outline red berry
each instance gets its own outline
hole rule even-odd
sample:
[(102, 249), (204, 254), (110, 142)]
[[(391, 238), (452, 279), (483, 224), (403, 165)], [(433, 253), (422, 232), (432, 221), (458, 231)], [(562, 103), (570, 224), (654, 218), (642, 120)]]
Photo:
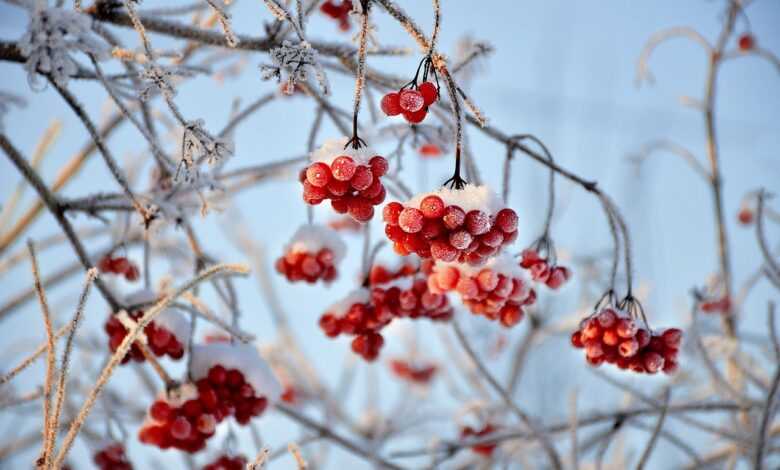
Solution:
[(514, 210), (507, 208), (501, 210), (496, 214), (495, 221), (496, 226), (504, 232), (507, 233), (514, 232), (517, 230), (518, 222), (518, 217)]
[(754, 217), (753, 211), (747, 207), (742, 207), (738, 213), (738, 220), (740, 224), (745, 225), (749, 225), (753, 223)]
[(434, 83), (430, 82), (424, 82), (418, 86), (418, 90), (422, 96), (426, 106), (429, 106), (437, 100), (438, 96), (438, 91)]
[(350, 191), (351, 186), (349, 181), (340, 181), (334, 178), (330, 180), (328, 184), (326, 189), (331, 193), (331, 196), (343, 196)]
[(149, 411), (150, 415), (154, 420), (164, 422), (168, 420), (172, 415), (172, 409), (169, 404), (163, 401), (158, 400), (154, 402)]
[(368, 222), (374, 216), (374, 209), (370, 202), (364, 198), (357, 197), (350, 199), (348, 207), (349, 215), (359, 222)]
[(445, 262), (452, 262), (456, 260), (458, 252), (453, 246), (446, 242), (437, 240), (431, 244), (431, 254), (434, 259), (439, 260)]
[(415, 112), (410, 112), (406, 111), (403, 113), (404, 117), (409, 123), (413, 124), (417, 124), (423, 121), (427, 114), (427, 110), (428, 109), (424, 108), (420, 110)]
[(739, 37), (738, 41), (738, 45), (739, 49), (743, 51), (747, 51), (752, 50), (755, 46), (755, 38), (749, 33), (745, 33)]
[(465, 218), (466, 214), (460, 207), (452, 205), (447, 207), (443, 216), (442, 219), (445, 225), (449, 229), (455, 229), (461, 226), (465, 222)]
[(406, 113), (415, 113), (423, 109), (425, 105), (425, 101), (422, 95), (419, 91), (411, 89), (401, 90), (399, 94), (399, 100), (400, 108)]
[(404, 208), (399, 217), (399, 226), (407, 233), (417, 233), (422, 229), (424, 216), (420, 210), (415, 208)]
[(374, 181), (374, 177), (372, 172), (370, 168), (366, 166), (358, 166), (355, 171), (353, 176), (350, 181), (351, 186), (356, 190), (361, 191), (368, 189)]
[(218, 385), (222, 385), (225, 381), (227, 377), (227, 372), (225, 368), (220, 365), (217, 365), (212, 367), (209, 371), (207, 376), (209, 380), (212, 384)]
[(439, 218), (443, 216), (445, 211), (445, 206), (443, 200), (439, 196), (433, 195), (429, 195), (422, 199), (420, 203), (420, 209), (424, 217), (429, 218)]
[(353, 159), (348, 156), (340, 156), (333, 160), (331, 164), (332, 177), (340, 181), (348, 181), (352, 179), (357, 167)]
[(172, 437), (179, 440), (183, 440), (187, 439), (190, 435), (192, 429), (191, 425), (187, 419), (181, 416), (176, 418), (171, 425), (170, 432)]
[(465, 230), (460, 230), (450, 234), (449, 239), (450, 244), (455, 248), (459, 250), (463, 250), (467, 249), (472, 242), (474, 238)]
[(401, 113), (403, 110), (400, 105), (400, 97), (399, 93), (388, 93), (382, 98), (381, 103), (381, 108), (384, 113), (389, 116), (395, 116)]
[(314, 162), (306, 170), (306, 179), (311, 185), (322, 188), (326, 187), (331, 178), (331, 171), (329, 166), (322, 162)]
[(389, 167), (388, 161), (384, 157), (380, 156), (373, 156), (369, 161), (369, 165), (374, 176), (378, 178), (386, 174)]
[(490, 221), (488, 216), (485, 212), (478, 210), (472, 210), (467, 213), (465, 219), (465, 223), (468, 230), (472, 235), (480, 235), (486, 233), (490, 230)]
[(389, 203), (384, 207), (383, 212), (383, 220), (391, 226), (397, 226), (398, 224), (400, 214), (404, 210), (403, 205), (399, 203), (394, 201)]

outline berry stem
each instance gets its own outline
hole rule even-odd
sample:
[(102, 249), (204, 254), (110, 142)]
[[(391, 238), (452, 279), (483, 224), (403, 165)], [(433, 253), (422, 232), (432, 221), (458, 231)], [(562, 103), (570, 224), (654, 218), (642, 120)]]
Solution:
[(454, 81), (446, 68), (442, 65), (440, 69), (446, 84), (450, 98), (452, 111), (455, 116), (456, 132), (455, 161), (455, 167), (453, 176), (444, 183), (445, 186), (449, 184), (451, 189), (462, 189), (467, 183), (461, 176), (460, 172), (461, 164), (461, 158), (463, 131), (462, 122), (462, 116), (459, 99)]
[(357, 68), (355, 87), (353, 115), (353, 131), (351, 139), (347, 143), (347, 147), (351, 144), (354, 149), (358, 149), (367, 144), (358, 135), (358, 118), (362, 94), (365, 78), (365, 68), (367, 44), (369, 9), (370, 0), (361, 0), (362, 11), (361, 28), (359, 35), (359, 42)]

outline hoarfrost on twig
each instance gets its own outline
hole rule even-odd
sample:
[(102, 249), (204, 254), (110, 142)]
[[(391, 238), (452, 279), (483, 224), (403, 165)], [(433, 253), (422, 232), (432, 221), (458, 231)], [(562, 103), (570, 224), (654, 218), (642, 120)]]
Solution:
[(71, 52), (78, 51), (95, 56), (98, 60), (107, 57), (108, 47), (97, 39), (91, 32), (91, 18), (76, 11), (59, 8), (40, 8), (31, 12), (30, 22), (27, 31), (17, 43), (22, 55), (26, 58), (25, 67), (31, 88), (39, 91), (37, 73), (48, 74), (59, 85), (65, 87), (70, 77), (76, 74), (79, 67)]
[(187, 122), (182, 137), (182, 159), (180, 163), (180, 169), (183, 167), (185, 171), (185, 179), (191, 180), (198, 175), (197, 170), (197, 166), (205, 159), (208, 164), (212, 164), (230, 156), (233, 152), (233, 146), (229, 141), (212, 135), (204, 128), (204, 122), (201, 118), (196, 120)]
[(288, 41), (284, 41), (281, 46), (272, 49), (269, 53), (272, 63), (271, 65), (265, 64), (261, 65), (261, 76), (265, 81), (275, 77), (279, 82), (285, 80), (289, 89), (294, 89), (295, 84), (308, 82), (309, 74), (313, 74), (325, 96), (329, 94), (329, 85), (323, 68), (318, 60), (318, 52), (307, 42), (301, 42), (295, 45)]

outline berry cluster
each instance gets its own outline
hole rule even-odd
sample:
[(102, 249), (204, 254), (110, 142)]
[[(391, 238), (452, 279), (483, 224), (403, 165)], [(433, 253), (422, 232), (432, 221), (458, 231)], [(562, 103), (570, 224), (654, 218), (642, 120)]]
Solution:
[(418, 275), (402, 277), (383, 284), (371, 286), (371, 300), (375, 308), (387, 311), (392, 318), (426, 318), (436, 321), (445, 321), (452, 318), (453, 310), (444, 292), (434, 292), (429, 290), (426, 276), (422, 273)]
[(533, 280), (544, 284), (551, 289), (555, 290), (562, 286), (571, 276), (571, 271), (567, 268), (562, 266), (558, 266), (553, 262), (546, 258), (541, 258), (536, 249), (528, 249), (522, 251), (521, 257), (520, 266), (528, 271)]
[(328, 198), (334, 210), (341, 214), (348, 214), (357, 221), (363, 223), (371, 219), (374, 214), (374, 206), (381, 204), (387, 195), (380, 178), (388, 171), (388, 160), (365, 147), (357, 149), (345, 146), (347, 138), (326, 141), (324, 145), (311, 154), (311, 164), (300, 173), (299, 179), (303, 186), (303, 200), (310, 205), (317, 205)]
[(388, 310), (375, 307), (371, 302), (371, 292), (366, 288), (360, 288), (349, 295), (344, 299), (328, 308), (319, 321), (319, 325), (328, 337), (334, 338), (340, 335), (347, 335), (354, 336), (351, 345), (353, 351), (368, 361), (372, 361), (377, 358), (380, 350), (384, 343), (384, 339), (380, 333), (381, 329), (388, 325), (392, 319), (392, 315)]
[(111, 443), (103, 448), (94, 455), (93, 460), (96, 466), (101, 470), (132, 470), (133, 466), (127, 458), (123, 444), (117, 443)]
[(579, 329), (572, 334), (571, 340), (573, 347), (585, 349), (587, 362), (596, 367), (603, 363), (615, 364), (621, 369), (628, 369), (635, 372), (653, 374), (661, 371), (672, 375), (678, 368), (677, 357), (682, 337), (681, 329), (671, 328), (655, 333), (646, 328), (640, 328), (630, 316), (618, 309), (607, 307), (582, 321)]
[(498, 320), (504, 327), (511, 327), (520, 322), (524, 315), (524, 307), (535, 303), (536, 297), (535, 291), (529, 287), (528, 281), (524, 280), (522, 273), (513, 263), (509, 255), (501, 255), (490, 260), (482, 267), (477, 268), (459, 264), (437, 262), (428, 278), (428, 286), (431, 292), (440, 293), (455, 291), (460, 295), (463, 302), (473, 314), (482, 315), (491, 320)]
[(318, 225), (304, 225), (299, 228), (293, 236), (291, 241), (285, 248), (285, 254), (277, 260), (275, 265), (277, 272), (285, 276), (290, 282), (305, 281), (309, 283), (314, 283), (318, 280), (322, 280), (327, 283), (335, 279), (337, 275), (336, 266), (343, 258), (347, 248), (333, 229)]
[(349, 19), (349, 14), (353, 7), (351, 0), (343, 0), (339, 2), (335, 2), (332, 0), (326, 0), (320, 7), (321, 12), (333, 19), (338, 21), (340, 30), (345, 32), (350, 30), (351, 26)]
[(139, 439), (141, 443), (153, 445), (162, 449), (174, 448), (190, 453), (194, 453), (205, 448), (205, 441), (214, 435), (221, 411), (216, 393), (200, 395), (200, 390), (191, 384), (184, 384), (174, 391), (167, 397), (161, 397), (153, 403), (149, 409), (147, 418), (139, 431)]
[(499, 198), (487, 187), (467, 185), (464, 189), (456, 190), (442, 188), (434, 193), (419, 194), (405, 203), (392, 202), (386, 205), (383, 211), (383, 218), (386, 223), (385, 233), (394, 244), (395, 252), (404, 256), (414, 252), (422, 258), (431, 258), (446, 262), (464, 262), (477, 266), (500, 251), (502, 246), (513, 242), (517, 236), (518, 217), (512, 209), (502, 208)]
[[(184, 346), (187, 340), (189, 328), (188, 320), (175, 310), (166, 310), (144, 328), (144, 333), (147, 339), (147, 345), (155, 356), (162, 357), (166, 355), (175, 360), (181, 359), (184, 354)], [(105, 331), (109, 337), (108, 345), (111, 351), (115, 352), (129, 331), (116, 315), (110, 315), (104, 326)], [(122, 360), (123, 365), (131, 360), (142, 363), (145, 359), (142, 351), (136, 341), (131, 347), (128, 353)], [(144, 312), (140, 310), (135, 310), (128, 315), (133, 321), (141, 318)]]
[(245, 456), (237, 455), (238, 456), (221, 455), (214, 461), (204, 466), (202, 470), (243, 470), (246, 468), (248, 461)]
[(97, 267), (101, 273), (107, 273), (124, 276), (127, 281), (133, 282), (139, 279), (140, 274), (137, 265), (125, 257), (118, 257), (114, 258), (109, 255), (104, 255), (99, 261)]
[[(461, 438), (474, 438), (485, 437), (496, 431), (498, 428), (490, 423), (486, 423), (481, 429), (476, 429), (469, 426), (464, 426), (461, 430)], [(475, 445), (470, 448), (475, 453), (485, 457), (490, 457), (498, 444), (492, 443), (490, 444), (485, 444)]]
[(369, 274), (369, 284), (374, 285), (386, 283), (400, 278), (413, 275), (419, 271), (419, 268), (416, 264), (408, 262), (403, 262), (395, 268), (378, 263), (375, 263), (372, 267)]
[(430, 383), (434, 377), (438, 369), (436, 365), (431, 364), (425, 365), (417, 365), (405, 360), (395, 359), (389, 362), (391, 371), (399, 378), (405, 381), (415, 384), (420, 384), (424, 385)]
[(402, 114), (409, 124), (418, 124), (424, 120), (428, 111), (428, 107), (434, 103), (439, 97), (439, 91), (437, 85), (429, 81), (425, 81), (418, 86), (414, 83), (410, 84), (410, 88), (403, 88), (397, 92), (391, 92), (385, 95), (381, 101), (381, 108), (387, 116), (395, 116)]

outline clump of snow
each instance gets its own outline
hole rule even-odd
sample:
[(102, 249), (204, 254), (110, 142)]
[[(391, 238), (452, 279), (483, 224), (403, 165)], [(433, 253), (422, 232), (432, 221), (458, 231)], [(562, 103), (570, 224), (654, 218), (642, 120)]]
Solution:
[(192, 329), (189, 318), (177, 310), (171, 309), (166, 309), (157, 316), (153, 321), (156, 326), (164, 328), (172, 333), (179, 343), (186, 347), (189, 341)]
[(411, 275), (409, 276), (405, 276), (391, 280), (390, 281), (372, 286), (376, 288), (380, 288), (384, 290), (388, 290), (393, 287), (397, 287), (401, 290), (409, 290), (413, 285), (417, 276)]
[(315, 254), (324, 248), (328, 248), (333, 252), (334, 260), (334, 265), (339, 263), (345, 257), (347, 247), (336, 231), (326, 226), (317, 224), (307, 224), (299, 227), (293, 235), (291, 240), (285, 247), (284, 252), (303, 252)]
[(406, 206), (419, 207), (422, 200), (429, 195), (435, 195), (441, 198), (446, 206), (454, 205), (458, 206), (466, 212), (474, 210), (480, 210), (489, 214), (494, 214), (505, 207), (498, 195), (489, 187), (485, 185), (477, 185), (467, 184), (461, 189), (453, 189), (442, 187), (436, 191), (418, 194), (403, 204)]
[(349, 156), (358, 164), (367, 166), (371, 158), (378, 155), (372, 148), (365, 146), (355, 150), (351, 145), (344, 148), (349, 139), (346, 137), (342, 137), (327, 140), (318, 148), (313, 151), (310, 155), (310, 162), (322, 162), (329, 165), (337, 158), (341, 156)]
[(484, 269), (489, 269), (499, 274), (523, 280), (525, 282), (527, 282), (524, 270), (519, 265), (515, 257), (505, 252), (501, 252), (495, 256), (490, 258), (487, 262), (479, 266), (475, 266), (465, 263), (436, 261), (434, 267), (434, 271), (438, 271), (444, 267), (454, 267), (459, 270), (462, 274), (469, 275), (476, 275)]
[(282, 393), (282, 389), (279, 381), (268, 364), (263, 358), (256, 347), (250, 344), (235, 344), (221, 342), (209, 344), (197, 345), (192, 346), (192, 377), (196, 380), (207, 376), (210, 369), (216, 365), (221, 365), (227, 369), (236, 369), (242, 372), (247, 383), (252, 386), (257, 396), (264, 396), (271, 402), (277, 401)]
[(163, 391), (158, 394), (158, 399), (166, 402), (173, 407), (180, 407), (187, 401), (198, 398), (198, 391), (196, 386), (191, 383), (184, 383), (168, 392)]
[(371, 299), (371, 295), (369, 290), (362, 287), (356, 290), (355, 290), (339, 301), (333, 304), (325, 310), (328, 313), (338, 316), (344, 315), (349, 309), (353, 305), (357, 303), (369, 303)]
[(66, 86), (70, 77), (74, 76), (78, 71), (78, 64), (69, 54), (74, 51), (80, 51), (94, 56), (99, 59), (104, 58), (108, 49), (91, 31), (91, 17), (71, 9), (55, 8), (37, 8), (31, 12), (30, 22), (26, 32), (18, 42), (20, 53), (26, 58), (25, 67), (28, 74), (28, 81), (34, 89), (37, 85), (38, 73), (50, 74), (53, 80), (60, 86)]
[[(171, 332), (181, 344), (186, 346), (188, 342), (191, 334), (191, 324), (189, 319), (179, 311), (172, 309), (166, 309), (159, 314), (153, 321), (155, 325), (162, 327)], [(147, 305), (157, 303), (158, 297), (151, 289), (142, 288), (125, 296), (125, 303), (130, 306), (137, 305)]]

